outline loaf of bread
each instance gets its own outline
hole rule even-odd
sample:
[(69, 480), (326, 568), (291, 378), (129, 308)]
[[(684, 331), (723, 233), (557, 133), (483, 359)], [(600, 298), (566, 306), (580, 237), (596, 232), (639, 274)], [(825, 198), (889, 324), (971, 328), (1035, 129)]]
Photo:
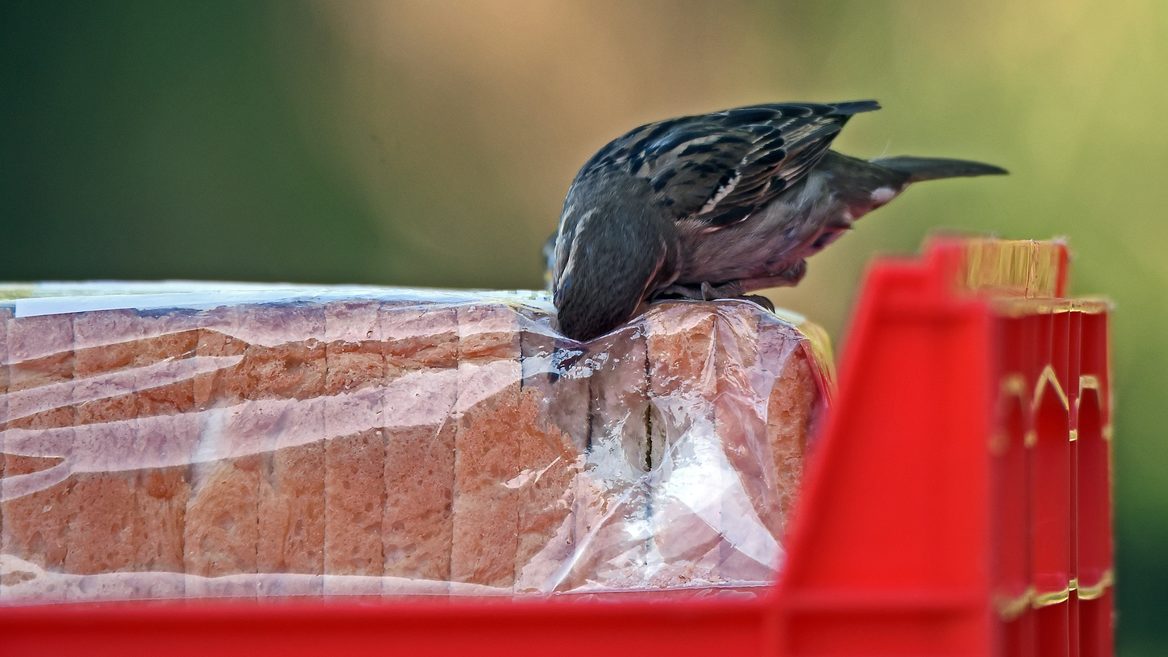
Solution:
[(781, 564), (783, 527), (799, 485), (808, 434), (826, 402), (826, 377), (805, 330), (743, 301), (659, 303), (634, 322), (585, 346), (559, 336), (547, 302), (534, 295), (284, 288), (208, 295), (200, 292), (0, 301), (0, 603), (226, 597), (579, 594), (622, 592), (748, 590), (768, 584)]

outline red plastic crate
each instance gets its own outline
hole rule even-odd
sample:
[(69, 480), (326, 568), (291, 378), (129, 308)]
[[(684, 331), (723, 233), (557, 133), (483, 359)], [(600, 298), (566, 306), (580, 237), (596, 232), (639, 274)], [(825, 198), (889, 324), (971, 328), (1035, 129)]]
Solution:
[(1060, 243), (943, 240), (934, 241), (920, 260), (880, 260), (869, 270), (840, 368), (838, 397), (817, 444), (787, 542), (787, 561), (777, 586), (763, 599), (653, 599), (477, 601), (83, 604), (0, 609), (0, 655), (258, 655), (560, 655), (770, 655), (774, 656), (965, 655), (1110, 657), (1113, 643), (1110, 386), (1108, 351), (1108, 308), (1105, 302), (1064, 298), (1068, 254)]

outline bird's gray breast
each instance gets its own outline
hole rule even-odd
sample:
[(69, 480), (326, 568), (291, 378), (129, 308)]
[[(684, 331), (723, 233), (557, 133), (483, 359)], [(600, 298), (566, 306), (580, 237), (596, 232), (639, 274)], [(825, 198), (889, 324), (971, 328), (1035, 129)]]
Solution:
[(829, 174), (814, 170), (809, 175), (742, 222), (715, 230), (684, 220), (678, 222), (681, 243), (680, 272), (677, 282), (681, 284), (717, 283), (773, 276), (786, 270), (824, 247), (850, 225), (847, 207), (839, 201), (831, 188)]

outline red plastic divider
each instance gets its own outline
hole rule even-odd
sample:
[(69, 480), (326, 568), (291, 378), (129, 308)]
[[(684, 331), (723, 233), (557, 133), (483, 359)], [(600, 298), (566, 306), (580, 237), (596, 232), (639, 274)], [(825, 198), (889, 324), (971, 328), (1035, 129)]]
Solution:
[(837, 401), (816, 446), (787, 541), (787, 560), (779, 584), (761, 599), (658, 599), (471, 601), (272, 603), (81, 604), (0, 609), (0, 655), (86, 654), (199, 656), (344, 654), (605, 656), (630, 655), (929, 656), (986, 655), (1111, 657), (1113, 640), (1110, 387), (1106, 303), (1064, 299), (1068, 255), (1062, 244), (948, 240), (935, 241), (921, 260), (879, 260), (867, 275), (841, 365)]

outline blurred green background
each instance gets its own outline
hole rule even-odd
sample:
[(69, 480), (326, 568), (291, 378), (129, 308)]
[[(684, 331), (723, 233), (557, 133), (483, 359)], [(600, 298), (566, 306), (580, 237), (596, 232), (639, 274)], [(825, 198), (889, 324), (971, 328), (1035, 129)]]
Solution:
[(1162, 619), (1168, 595), (1168, 452), (1158, 440), (1163, 421), (1157, 396), (1168, 364), (1164, 303), (1168, 265), (1163, 253), (1168, 192), (1168, 4), (1161, 0), (1012, 2), (599, 2), (124, 2), (5, 2), (0, 12), (0, 280), (186, 278), (521, 288), (542, 285), (539, 248), (554, 226), (564, 192), (577, 167), (604, 142), (634, 125), (664, 117), (762, 101), (879, 98), (886, 110), (856, 118), (835, 145), (854, 155), (915, 154), (980, 159), (1010, 168), (1009, 178), (928, 183), (863, 221), (858, 229), (814, 260), (801, 288), (775, 293), (774, 299), (823, 323), (838, 341), (863, 265), (876, 253), (914, 251), (928, 231), (943, 226), (1021, 237), (1067, 235), (1076, 255), (1073, 290), (1108, 294), (1118, 302), (1113, 350), (1119, 393), (1116, 427), (1121, 655), (1168, 655)]

